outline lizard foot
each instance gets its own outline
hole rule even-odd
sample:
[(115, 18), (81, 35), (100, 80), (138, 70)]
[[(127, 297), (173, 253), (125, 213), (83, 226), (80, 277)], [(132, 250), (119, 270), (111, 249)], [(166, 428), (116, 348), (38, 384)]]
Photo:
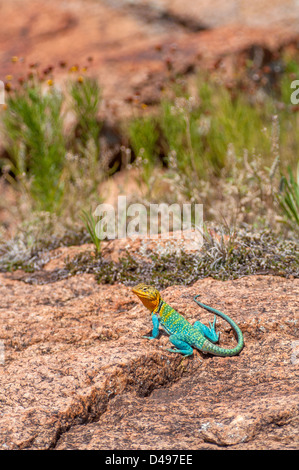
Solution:
[(179, 353), (183, 355), (185, 357), (191, 356), (193, 352), (193, 350), (190, 354), (190, 352), (185, 352), (179, 349), (173, 348), (166, 348), (166, 350), (174, 353)]
[(204, 336), (212, 342), (215, 343), (219, 341), (219, 332), (217, 335), (215, 327), (216, 323), (216, 316), (215, 314), (213, 323), (212, 325), (210, 321), (209, 323), (209, 327), (205, 325), (199, 321), (196, 321), (193, 326), (199, 330)]

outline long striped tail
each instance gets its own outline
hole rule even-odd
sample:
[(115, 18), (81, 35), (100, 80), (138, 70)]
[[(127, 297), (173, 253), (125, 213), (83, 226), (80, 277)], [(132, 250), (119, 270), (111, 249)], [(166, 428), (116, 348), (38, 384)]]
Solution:
[(194, 300), (200, 307), (204, 308), (210, 312), (215, 314), (219, 316), (228, 322), (233, 328), (237, 335), (238, 343), (236, 347), (231, 349), (222, 348), (212, 343), (207, 339), (204, 342), (201, 348), (200, 347), (201, 351), (215, 355), (227, 357), (228, 356), (232, 356), (236, 355), (240, 353), (244, 346), (244, 341), (242, 332), (238, 325), (227, 315), (222, 312), (215, 309), (196, 300), (200, 295), (194, 296)]

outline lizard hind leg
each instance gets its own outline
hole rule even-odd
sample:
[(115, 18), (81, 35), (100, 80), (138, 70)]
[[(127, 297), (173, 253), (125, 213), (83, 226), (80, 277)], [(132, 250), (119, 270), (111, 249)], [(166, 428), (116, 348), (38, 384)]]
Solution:
[(217, 335), (215, 327), (216, 323), (216, 316), (215, 314), (213, 323), (212, 325), (209, 321), (210, 328), (199, 321), (196, 321), (193, 326), (197, 329), (208, 339), (212, 342), (215, 343), (219, 341), (219, 332)]
[(173, 352), (180, 353), (184, 355), (185, 356), (189, 356), (193, 354), (193, 349), (187, 342), (183, 341), (179, 335), (175, 334), (169, 336), (169, 339), (171, 343), (176, 347), (172, 349), (168, 348), (167, 349), (168, 351)]

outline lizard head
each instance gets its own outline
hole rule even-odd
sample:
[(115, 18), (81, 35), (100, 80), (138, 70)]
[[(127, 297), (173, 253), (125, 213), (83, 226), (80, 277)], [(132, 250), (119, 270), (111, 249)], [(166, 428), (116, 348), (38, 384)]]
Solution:
[(138, 297), (142, 302), (151, 312), (157, 307), (158, 307), (160, 300), (161, 299), (159, 291), (155, 288), (151, 286), (147, 285), (143, 283), (139, 283), (141, 284), (136, 285), (132, 290)]

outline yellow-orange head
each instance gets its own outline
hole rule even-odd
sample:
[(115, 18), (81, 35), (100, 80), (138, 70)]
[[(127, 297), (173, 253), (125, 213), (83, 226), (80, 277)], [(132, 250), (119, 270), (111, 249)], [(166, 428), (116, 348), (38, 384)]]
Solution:
[(157, 308), (161, 299), (161, 297), (159, 291), (155, 288), (151, 286), (147, 285), (143, 283), (139, 283), (141, 284), (136, 285), (132, 290), (138, 297), (142, 302), (151, 312), (156, 308)]

